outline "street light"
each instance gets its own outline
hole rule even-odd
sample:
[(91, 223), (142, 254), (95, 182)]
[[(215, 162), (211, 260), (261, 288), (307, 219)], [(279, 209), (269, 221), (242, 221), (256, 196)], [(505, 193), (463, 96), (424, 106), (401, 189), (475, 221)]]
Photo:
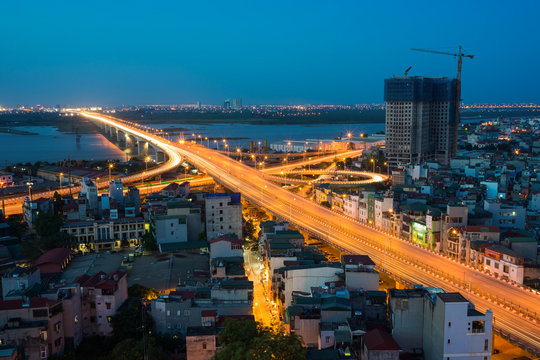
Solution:
[(375, 161), (372, 157), (370, 160), (370, 161), (373, 165), (373, 172), (375, 172)]
[(61, 191), (62, 189), (62, 176), (65, 175), (61, 172), (59, 175), (59, 185)]
[(113, 167), (113, 165), (111, 162), (109, 165), (109, 182), (111, 182), (111, 171)]
[(479, 275), (479, 273), (477, 273), (469, 277), (469, 281), (468, 294), (468, 300), (470, 300), (471, 285), (472, 279), (473, 278)]

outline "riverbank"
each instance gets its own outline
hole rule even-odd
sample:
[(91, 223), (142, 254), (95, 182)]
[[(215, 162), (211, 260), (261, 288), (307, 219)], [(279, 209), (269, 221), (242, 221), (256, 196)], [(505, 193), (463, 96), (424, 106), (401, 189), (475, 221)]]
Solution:
[(20, 130), (8, 128), (0, 128), (0, 133), (12, 134), (17, 135), (39, 135), (38, 133)]

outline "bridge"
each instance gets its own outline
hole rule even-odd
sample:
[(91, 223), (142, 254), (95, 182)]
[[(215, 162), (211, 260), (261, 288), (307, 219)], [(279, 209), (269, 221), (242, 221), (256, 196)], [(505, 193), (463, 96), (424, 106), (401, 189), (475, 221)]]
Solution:
[[(539, 293), (529, 288), (497, 278), (382, 231), (369, 226), (300, 197), (273, 183), (265, 172), (254, 169), (234, 160), (227, 156), (198, 144), (188, 143), (181, 144), (172, 142), (144, 130), (137, 126), (102, 114), (80, 111), (81, 115), (120, 130), (161, 149), (172, 159), (185, 158), (226, 187), (239, 192), (250, 201), (289, 221), (305, 231), (335, 246), (345, 252), (369, 255), (381, 270), (409, 284), (420, 284), (441, 288), (449, 292), (458, 291), (468, 293), (470, 288), (470, 299), (480, 311), (491, 309), (494, 315), (494, 326), (497, 332), (511, 338), (516, 343), (536, 354), (540, 354), (540, 313), (540, 298)], [(299, 165), (283, 165), (283, 170), (293, 169)]]

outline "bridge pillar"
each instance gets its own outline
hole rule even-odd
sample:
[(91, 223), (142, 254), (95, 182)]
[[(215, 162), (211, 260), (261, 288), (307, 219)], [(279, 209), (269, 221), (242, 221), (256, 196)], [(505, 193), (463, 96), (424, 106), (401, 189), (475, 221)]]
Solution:
[(161, 162), (165, 161), (165, 158), (166, 156), (164, 152), (160, 150), (159, 150), (156, 152), (157, 162)]
[(125, 131), (117, 130), (117, 146), (122, 149), (125, 149), (127, 146), (127, 140)]
[(137, 144), (138, 155), (143, 156), (147, 156), (149, 153), (149, 145), (147, 141), (138, 139)]
[(107, 133), (112, 142), (116, 142), (117, 140), (117, 129), (111, 126), (107, 128), (108, 132), (109, 133)]

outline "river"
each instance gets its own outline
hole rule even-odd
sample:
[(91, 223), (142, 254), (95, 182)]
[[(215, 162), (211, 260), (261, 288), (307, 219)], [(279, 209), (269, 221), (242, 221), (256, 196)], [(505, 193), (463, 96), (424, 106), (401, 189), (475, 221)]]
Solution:
[[(40, 135), (19, 135), (0, 133), (0, 166), (5, 166), (10, 164), (40, 161), (56, 162), (69, 158), (76, 160), (92, 160), (125, 159), (126, 155), (103, 136), (99, 134), (82, 134), (79, 142), (75, 141), (77, 135), (59, 132), (54, 126), (24, 126), (12, 128), (36, 133)], [(294, 125), (257, 125), (240, 123), (198, 124), (153, 124), (152, 127), (163, 129), (180, 127), (186, 129), (184, 133), (186, 137), (191, 137), (192, 132), (203, 137), (218, 138), (242, 138), (228, 141), (231, 146), (246, 146), (250, 140), (257, 142), (267, 140), (269, 145), (273, 142), (284, 140), (327, 139), (332, 139), (339, 136), (345, 136), (350, 131), (355, 137), (362, 133), (372, 133), (384, 131), (385, 123), (350, 124)]]

